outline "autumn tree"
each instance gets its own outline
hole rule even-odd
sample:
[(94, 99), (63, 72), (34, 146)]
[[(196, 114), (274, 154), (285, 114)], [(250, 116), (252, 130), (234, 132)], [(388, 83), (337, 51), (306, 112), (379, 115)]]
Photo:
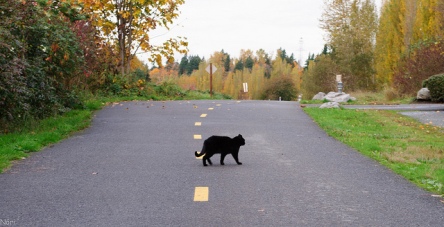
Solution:
[(151, 53), (151, 57), (150, 61), (156, 61), (158, 65), (162, 66), (162, 56), (167, 58), (171, 62), (173, 59), (174, 50), (185, 54), (187, 45), (186, 39), (181, 37), (171, 38), (158, 47), (151, 44), (149, 32), (159, 27), (164, 27), (168, 29), (174, 19), (178, 17), (178, 7), (184, 3), (184, 0), (169, 0), (171, 1), (159, 0), (148, 1), (142, 0), (78, 0), (84, 4), (84, 11), (90, 15), (93, 23), (100, 31), (103, 37), (107, 38), (118, 49), (121, 74), (129, 73), (130, 67), (131, 58), (132, 59), (138, 51), (143, 51)]
[(444, 19), (443, 15), (444, 9), (444, 5), (443, 1), (431, 0), (387, 0), (382, 7), (376, 43), (375, 58), (375, 66), (377, 73), (378, 82), (381, 86), (385, 84), (392, 86), (394, 85), (394, 74), (396, 73), (399, 80), (400, 77), (399, 72), (404, 71), (406, 60), (416, 55), (418, 51), (417, 47), (428, 48), (423, 45), (434, 40), (439, 40), (443, 37)]
[(377, 18), (374, 1), (370, 0), (325, 0), (326, 5), (321, 20), (321, 28), (327, 32), (327, 43), (334, 51), (333, 59), (340, 68), (338, 74), (342, 74), (344, 82), (351, 90), (362, 89), (366, 90), (373, 89), (374, 85), (373, 77), (374, 73), (373, 66), (373, 59), (374, 43), (377, 25)]
[(427, 40), (435, 39), (443, 34), (441, 20), (441, 16), (439, 10), (440, 4), (442, 4), (442, 1), (434, 0), (416, 0), (417, 7), (416, 18), (414, 26), (413, 37), (414, 43), (420, 40), (429, 39)]

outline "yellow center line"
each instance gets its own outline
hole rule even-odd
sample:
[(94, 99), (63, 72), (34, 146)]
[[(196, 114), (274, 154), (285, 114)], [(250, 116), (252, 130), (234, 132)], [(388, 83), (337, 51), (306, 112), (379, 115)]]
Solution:
[(195, 126), (201, 126), (203, 124), (200, 122), (195, 122)]
[(208, 187), (195, 187), (194, 200), (196, 202), (206, 202), (208, 201), (208, 197), (209, 191)]
[(214, 110), (214, 108), (208, 108), (208, 110)]
[(202, 139), (202, 136), (197, 134), (194, 135), (194, 139), (198, 140), (196, 139)]
[(216, 104), (216, 106), (221, 106), (221, 104)]
[(200, 117), (202, 118), (204, 118), (208, 115), (206, 114), (201, 114)]

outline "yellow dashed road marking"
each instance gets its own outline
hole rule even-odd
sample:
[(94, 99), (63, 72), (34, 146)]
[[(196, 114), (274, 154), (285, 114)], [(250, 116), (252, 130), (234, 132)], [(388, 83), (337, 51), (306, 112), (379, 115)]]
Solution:
[(195, 187), (194, 200), (196, 202), (206, 202), (208, 201), (208, 197), (209, 191), (208, 187)]
[(203, 124), (200, 122), (195, 122), (195, 126), (201, 126)]
[(208, 110), (214, 110), (214, 108), (208, 108)]
[(206, 114), (201, 114), (200, 117), (202, 118), (204, 118), (208, 115)]
[(221, 106), (221, 104), (216, 104), (216, 106)]
[(200, 135), (195, 134), (194, 137), (194, 139), (198, 140), (196, 139), (202, 139), (202, 136)]

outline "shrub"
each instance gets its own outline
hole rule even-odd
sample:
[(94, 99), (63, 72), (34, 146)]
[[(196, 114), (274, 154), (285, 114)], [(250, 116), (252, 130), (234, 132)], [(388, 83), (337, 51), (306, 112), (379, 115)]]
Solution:
[(155, 91), (157, 95), (163, 96), (176, 97), (182, 97), (185, 95), (182, 89), (176, 84), (170, 81), (164, 81), (163, 83), (155, 87)]
[(414, 46), (412, 46), (410, 51), (402, 60), (398, 68), (394, 74), (394, 85), (398, 92), (403, 95), (414, 95), (421, 87), (421, 82), (425, 80), (432, 75), (444, 72), (444, 55), (442, 54), (444, 51), (444, 40), (434, 42), (430, 41), (425, 42), (421, 42)]
[(443, 74), (439, 74), (432, 76), (426, 80), (423, 81), (423, 87), (427, 87), (430, 90), (431, 100), (435, 102), (444, 102), (444, 72)]
[(280, 96), (282, 100), (292, 100), (296, 99), (298, 92), (294, 82), (290, 77), (284, 76), (282, 77), (278, 77), (272, 78), (266, 87), (264, 92), (262, 96), (262, 99), (268, 99), (275, 100), (279, 99)]

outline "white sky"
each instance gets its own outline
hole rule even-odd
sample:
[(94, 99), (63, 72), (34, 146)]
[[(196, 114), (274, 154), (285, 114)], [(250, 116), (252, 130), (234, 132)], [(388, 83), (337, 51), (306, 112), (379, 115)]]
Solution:
[[(250, 49), (254, 51), (261, 49), (275, 57), (278, 48), (284, 48), (289, 56), (292, 52), (298, 61), (301, 55), (304, 62), (307, 58), (309, 53), (317, 54), (321, 52), (325, 43), (323, 30), (319, 28), (319, 21), (324, 8), (324, 0), (185, 0), (185, 4), (179, 6), (180, 16), (171, 27), (170, 31), (166, 35), (164, 31), (153, 31), (151, 35), (153, 43), (160, 43), (171, 37), (181, 36), (189, 38), (188, 55), (198, 55), (207, 59), (216, 51), (221, 51), (222, 49), (232, 57), (238, 57), (241, 49)], [(175, 56), (178, 63), (183, 55), (179, 54)], [(378, 7), (380, 6), (380, 0), (376, 0)], [(302, 54), (300, 42), (302, 38)]]

